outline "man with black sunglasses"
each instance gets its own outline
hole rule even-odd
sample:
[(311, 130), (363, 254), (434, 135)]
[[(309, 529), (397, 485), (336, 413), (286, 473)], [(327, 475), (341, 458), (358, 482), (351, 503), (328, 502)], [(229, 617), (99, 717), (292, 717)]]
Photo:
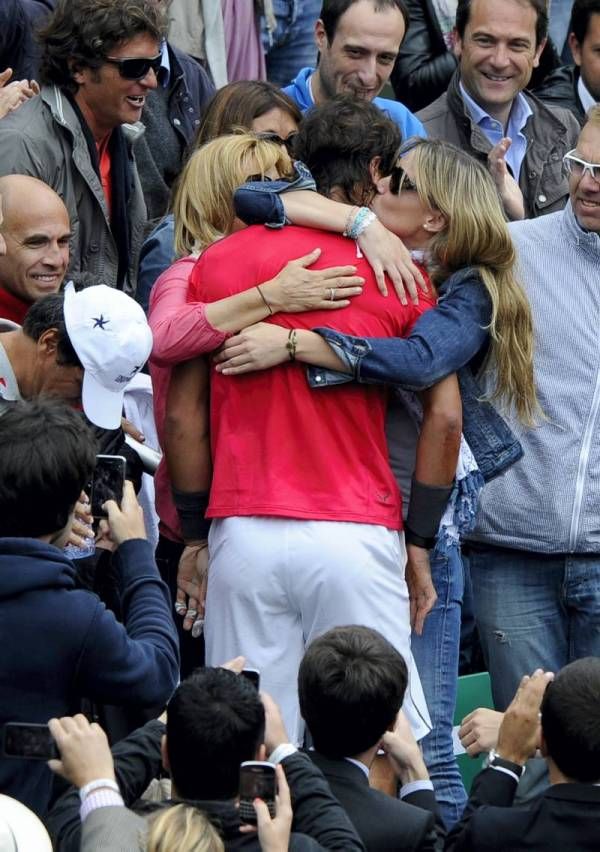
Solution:
[(161, 46), (165, 31), (164, 11), (151, 0), (106, 0), (101, 5), (92, 0), (60, 0), (41, 34), (42, 52), (40, 79), (43, 84), (41, 96), (30, 101), (22, 115), (15, 112), (0, 122), (0, 174), (20, 173), (34, 176), (48, 184), (64, 199), (72, 224), (71, 260), (68, 274), (83, 285), (103, 283), (130, 293), (135, 292), (138, 262), (147, 214), (132, 149), (133, 140), (144, 131), (139, 123), (148, 95), (157, 87), (157, 73), (161, 63)]

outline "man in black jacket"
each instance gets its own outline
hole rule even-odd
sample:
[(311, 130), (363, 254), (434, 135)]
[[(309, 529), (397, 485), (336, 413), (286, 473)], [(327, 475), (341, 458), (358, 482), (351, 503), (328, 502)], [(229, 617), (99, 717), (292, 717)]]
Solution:
[[(326, 777), (334, 794), (345, 809), (368, 850), (379, 852), (383, 850), (437, 850), (443, 848), (444, 832), (430, 780), (417, 744), (404, 717), (399, 713), (407, 685), (407, 667), (400, 653), (378, 632), (367, 627), (349, 626), (332, 629), (314, 641), (307, 650), (300, 666), (298, 679), (301, 712), (311, 733), (315, 749), (308, 754)], [(402, 786), (399, 800), (369, 786), (369, 769), (380, 746), (384, 749)]]
[(583, 127), (587, 111), (600, 100), (600, 0), (575, 0), (570, 21), (568, 41), (574, 60), (574, 65), (567, 65), (555, 70), (534, 93), (545, 102), (571, 110), (579, 122)]
[[(364, 852), (364, 847), (322, 776), (307, 757), (290, 744), (278, 708), (268, 696), (259, 694), (249, 681), (224, 668), (208, 668), (198, 670), (179, 686), (168, 706), (166, 727), (159, 721), (152, 721), (113, 748), (114, 773), (110, 761), (97, 761), (92, 769), (70, 772), (64, 754), (62, 764), (53, 761), (53, 769), (75, 783), (56, 803), (47, 820), (56, 852), (79, 852), (83, 821), (85, 838), (88, 822), (99, 808), (109, 807), (120, 848), (128, 848), (123, 834), (131, 829), (135, 837), (144, 826), (143, 819), (134, 821), (123, 805), (132, 806), (161, 771), (161, 764), (171, 772), (172, 796), (163, 806), (179, 801), (192, 802), (220, 826), (226, 849), (259, 852), (261, 847), (255, 834), (240, 833), (240, 821), (237, 803), (240, 763), (246, 760), (264, 760), (268, 753), (272, 763), (281, 763), (291, 790), (294, 812), (290, 849), (296, 852), (316, 852), (323, 847), (348, 852)], [(73, 719), (50, 723), (60, 748), (63, 739), (60, 728), (72, 728)], [(244, 658), (238, 658), (227, 665), (241, 671)], [(88, 848), (112, 848), (105, 831), (102, 844)], [(157, 806), (136, 808), (139, 814), (155, 811)]]
[[(497, 748), (490, 753), (489, 764), (475, 779), (463, 817), (449, 834), (446, 852), (523, 852), (534, 849), (591, 851), (600, 849), (600, 719), (597, 711), (600, 706), (600, 658), (586, 657), (565, 666), (556, 677), (538, 670), (532, 676), (523, 678), (515, 697), (506, 712), (499, 733)], [(539, 746), (547, 762), (551, 787), (533, 803), (511, 807), (518, 782), (528, 758)]]
[[(167, 212), (172, 185), (180, 172), (188, 150), (193, 143), (205, 109), (215, 92), (215, 88), (203, 67), (194, 59), (166, 40), (161, 45), (162, 62), (157, 75), (158, 85), (153, 97), (146, 99), (141, 118), (146, 133), (139, 136), (134, 145), (136, 161), (150, 222), (158, 220)], [(172, 0), (154, 0), (155, 4), (167, 12)]]

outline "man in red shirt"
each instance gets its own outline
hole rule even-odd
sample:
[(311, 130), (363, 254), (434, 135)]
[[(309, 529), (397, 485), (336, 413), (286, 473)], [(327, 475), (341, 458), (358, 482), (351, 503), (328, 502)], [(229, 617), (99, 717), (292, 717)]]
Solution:
[(21, 325), (30, 306), (41, 296), (58, 292), (64, 279), (69, 260), (70, 222), (66, 207), (55, 191), (38, 179), (23, 175), (8, 175), (0, 178), (0, 231), (6, 246), (6, 253), (0, 257), (0, 318), (10, 320)]
[[(317, 266), (353, 264), (364, 281), (363, 292), (332, 319), (331, 313), (274, 314), (269, 321), (288, 330), (288, 362), (269, 370), (233, 377), (210, 370), (210, 431), (213, 473), (207, 517), (213, 519), (209, 540), (210, 559), (205, 626), (207, 664), (234, 649), (261, 671), (261, 685), (276, 697), (290, 731), (300, 740), (302, 732), (296, 689), (297, 669), (307, 643), (335, 625), (362, 624), (380, 630), (405, 657), (409, 671), (409, 687), (404, 707), (417, 738), (428, 732), (429, 718), (410, 648), (409, 598), (404, 573), (406, 558), (402, 529), (401, 497), (389, 466), (385, 430), (386, 390), (380, 386), (346, 384), (311, 391), (301, 365), (294, 360), (296, 333), (324, 324), (360, 336), (406, 336), (420, 314), (435, 304), (434, 296), (420, 294), (418, 305), (380, 296), (373, 272), (352, 240), (308, 228), (288, 227), (276, 232), (252, 226), (214, 244), (201, 255), (190, 279), (189, 301), (211, 302), (254, 287), (276, 274), (286, 260), (307, 253), (316, 243), (322, 250)], [(427, 458), (427, 484), (447, 488), (452, 481), (458, 453), (460, 398), (455, 387), (452, 403), (454, 422), (425, 413), (420, 446)], [(181, 379), (173, 372), (168, 418), (200, 439), (204, 400), (201, 394), (182, 394), (183, 383), (191, 370), (206, 371), (206, 363), (182, 365)], [(175, 489), (200, 492), (208, 464), (204, 463), (191, 488), (193, 470), (185, 488), (173, 477)], [(362, 186), (356, 186), (356, 200), (374, 185), (369, 170), (374, 153), (366, 157)], [(356, 166), (343, 156), (337, 164), (340, 186), (353, 186), (341, 173)], [(384, 159), (393, 167), (396, 150), (392, 145)], [(384, 117), (368, 116), (375, 121), (388, 122)], [(170, 403), (182, 399), (179, 409)]]

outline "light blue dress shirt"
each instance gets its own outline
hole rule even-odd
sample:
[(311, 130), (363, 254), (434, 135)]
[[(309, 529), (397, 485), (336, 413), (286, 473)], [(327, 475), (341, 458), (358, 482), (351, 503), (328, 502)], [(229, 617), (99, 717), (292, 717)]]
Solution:
[(479, 106), (467, 92), (461, 82), (459, 85), (464, 104), (472, 120), (482, 131), (491, 144), (496, 145), (503, 137), (509, 137), (512, 142), (505, 159), (514, 177), (518, 181), (521, 167), (527, 148), (527, 140), (522, 131), (528, 119), (532, 114), (532, 109), (521, 92), (514, 99), (506, 129), (498, 120), (493, 118)]

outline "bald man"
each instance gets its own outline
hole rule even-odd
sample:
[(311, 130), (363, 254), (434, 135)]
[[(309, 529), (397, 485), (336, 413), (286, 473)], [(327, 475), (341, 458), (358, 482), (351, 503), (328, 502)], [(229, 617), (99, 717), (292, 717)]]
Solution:
[(71, 230), (68, 212), (62, 200), (52, 188), (36, 178), (22, 175), (9, 175), (0, 178), (0, 192), (1, 204), (0, 233), (6, 245), (6, 252), (0, 259), (0, 317), (21, 324), (30, 305), (43, 295), (58, 292), (64, 278), (69, 260), (69, 246)]

